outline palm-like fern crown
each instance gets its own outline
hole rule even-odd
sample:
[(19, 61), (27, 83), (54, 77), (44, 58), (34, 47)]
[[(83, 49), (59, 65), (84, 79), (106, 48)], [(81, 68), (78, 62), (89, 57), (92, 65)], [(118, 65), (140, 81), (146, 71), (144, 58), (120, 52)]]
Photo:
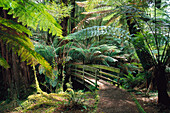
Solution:
[[(0, 34), (1, 40), (6, 41), (14, 51), (18, 53), (18, 54), (22, 59), (22, 61), (27, 61), (28, 64), (35, 64), (39, 63), (45, 67), (45, 69), (50, 70), (51, 68), (49, 64), (44, 59), (41, 55), (37, 54), (34, 50), (34, 46), (30, 39), (24, 33), (31, 35), (31, 32), (25, 27), (13, 21), (2, 18), (0, 18), (1, 27)], [(1, 60), (2, 61), (1, 65), (6, 67), (5, 61), (2, 57)]]
[[(164, 62), (166, 65), (165, 61), (170, 58), (163, 59), (168, 55), (169, 47), (169, 39), (165, 38), (166, 37), (170, 38), (168, 37), (170, 36), (164, 36), (170, 31), (165, 29), (169, 28), (169, 14), (167, 10), (164, 9), (169, 6), (169, 2), (162, 2), (161, 4), (161, 8), (156, 8), (158, 4), (153, 5), (153, 1), (139, 0), (130, 0), (132, 1), (126, 0), (115, 0), (117, 1), (109, 0), (98, 0), (96, 1), (92, 0), (88, 0), (85, 2), (80, 2), (76, 3), (81, 7), (84, 7), (87, 11), (82, 13), (89, 16), (89, 17), (83, 20), (84, 21), (94, 20), (103, 18), (102, 19), (106, 22), (102, 22), (107, 26), (114, 23), (119, 27), (123, 25), (124, 28), (127, 24), (127, 21), (132, 24), (132, 23), (138, 25), (137, 28), (142, 29), (140, 28), (145, 29), (141, 35), (136, 35), (138, 38), (148, 43), (145, 46), (149, 48), (149, 51), (153, 57), (152, 59), (155, 60), (156, 63), (160, 62)], [(144, 45), (143, 44), (137, 43), (138, 48), (143, 49), (144, 49)], [(156, 31), (158, 31), (156, 36), (154, 31), (156, 30), (152, 30), (155, 29), (161, 29)], [(153, 33), (148, 33), (144, 32), (147, 30), (152, 32)], [(150, 2), (152, 2), (152, 8), (150, 3), (150, 6), (149, 4)], [(146, 39), (146, 37), (148, 37), (147, 38), (152, 37), (154, 38)], [(82, 21), (78, 24), (83, 24), (83, 22)], [(128, 28), (131, 30), (134, 28)], [(137, 39), (133, 39), (133, 41), (136, 40)], [(83, 25), (80, 25), (77, 27), (81, 26)], [(163, 45), (162, 47), (162, 43), (163, 41)], [(150, 25), (147, 24), (150, 23)], [(162, 58), (159, 57), (162, 56)], [(161, 39), (162, 41), (159, 40)]]
[(3, 7), (4, 10), (6, 10), (10, 9), (11, 10), (7, 13), (9, 14), (13, 14), (13, 18), (18, 18), (18, 22), (23, 22), (21, 23), (25, 26), (26, 24), (27, 26), (35, 29), (36, 31), (38, 24), (41, 31), (42, 30), (47, 31), (49, 28), (49, 33), (52, 33), (54, 35), (62, 36), (62, 32), (61, 27), (56, 21), (54, 17), (47, 12), (47, 8), (42, 3), (38, 3), (38, 4), (34, 2), (21, 0), (16, 1), (10, 0), (0, 0), (0, 7)]
[[(127, 14), (129, 13), (130, 16), (135, 15), (143, 14), (143, 12), (139, 9), (144, 8), (146, 8), (148, 5), (146, 1), (144, 0), (131, 0), (129, 3), (129, 0), (115, 0), (117, 1), (109, 0), (88, 0), (85, 2), (77, 2), (78, 6), (83, 7), (85, 8), (86, 12), (81, 13), (84, 14), (85, 14), (87, 18), (83, 20), (84, 21), (88, 21), (92, 20), (101, 19), (102, 17), (103, 24), (107, 26), (111, 25), (112, 23), (116, 23), (116, 25), (120, 26), (125, 25), (124, 23), (126, 22)], [(81, 21), (79, 24), (82, 24), (84, 23)], [(81, 25), (77, 26), (79, 27)], [(141, 4), (142, 2), (142, 6)]]
[[(64, 39), (67, 39), (74, 40), (73, 45), (71, 48), (71, 50), (69, 53), (72, 58), (76, 61), (77, 60), (81, 61), (84, 60), (84, 63), (88, 64), (91, 63), (91, 64), (96, 63), (100, 63), (108, 66), (110, 65), (106, 62), (113, 62), (118, 61), (112, 57), (114, 56), (114, 55), (121, 52), (122, 51), (118, 49), (115, 44), (118, 43), (119, 46), (121, 44), (121, 40), (130, 39), (130, 37), (129, 33), (122, 29), (108, 26), (93, 26), (79, 31), (71, 34), (65, 37)], [(100, 40), (96, 38), (100, 36), (102, 36), (103, 38), (100, 37)], [(107, 36), (109, 37), (106, 37)]]
[[(62, 37), (62, 32), (61, 27), (57, 22), (55, 18), (50, 14), (49, 15), (48, 10), (46, 6), (41, 3), (31, 2), (33, 1), (27, 0), (14, 0), (16, 1), (10, 0), (0, 0), (0, 7), (3, 7), (3, 10), (8, 10), (8, 14), (13, 16), (13, 18), (17, 18), (17, 21), (22, 23), (22, 25), (21, 25), (16, 22), (0, 17), (0, 40), (6, 41), (18, 54), (22, 59), (23, 61), (27, 61), (29, 65), (30, 64), (35, 64), (40, 63), (47, 71), (45, 72), (50, 72), (51, 68), (49, 64), (41, 55), (34, 51), (34, 46), (30, 39), (26, 35), (32, 36), (32, 34), (30, 30), (24, 26), (30, 27), (36, 30), (38, 26), (40, 30), (48, 31), (54, 35), (61, 37)], [(0, 65), (5, 67), (5, 69), (9, 67), (6, 62), (4, 58), (0, 58)]]

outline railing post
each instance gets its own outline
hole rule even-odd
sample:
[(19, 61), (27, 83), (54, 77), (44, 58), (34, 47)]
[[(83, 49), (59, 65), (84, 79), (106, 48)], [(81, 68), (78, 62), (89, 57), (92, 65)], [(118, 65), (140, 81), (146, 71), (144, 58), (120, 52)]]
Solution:
[[(75, 74), (76, 74), (77, 67), (75, 65)], [(75, 80), (76, 80), (76, 76), (75, 75)]]
[(99, 70), (95, 70), (95, 89), (97, 89), (97, 71)]
[(83, 83), (85, 86), (85, 82), (84, 71), (84, 65), (83, 67)]

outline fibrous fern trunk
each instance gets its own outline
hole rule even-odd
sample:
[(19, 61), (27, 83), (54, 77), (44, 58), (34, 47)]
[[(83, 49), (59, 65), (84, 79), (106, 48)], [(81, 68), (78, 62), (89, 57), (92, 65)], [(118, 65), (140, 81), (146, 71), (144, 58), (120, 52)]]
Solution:
[(158, 103), (164, 104), (165, 105), (170, 106), (170, 97), (168, 96), (167, 89), (167, 80), (165, 74), (165, 66), (163, 66), (160, 64), (159, 64), (155, 66), (154, 70), (154, 74), (156, 81), (157, 88), (158, 92)]
[[(140, 40), (136, 41), (132, 39), (132, 44), (133, 44), (136, 51), (137, 55), (140, 60), (140, 62), (142, 65), (142, 66), (146, 72), (154, 66), (153, 60), (151, 54), (150, 55), (149, 50), (145, 47), (144, 40), (142, 39), (138, 39)], [(129, 16), (131, 15), (127, 13), (126, 16), (127, 14), (127, 23), (129, 30), (129, 31), (132, 36), (132, 38), (136, 38), (135, 37), (134, 35), (138, 33), (136, 32), (140, 32), (140, 29), (137, 29), (137, 23), (135, 23), (133, 19), (131, 19), (133, 18)], [(149, 85), (152, 80), (151, 81), (152, 77), (147, 77), (147, 80), (146, 85), (148, 89), (149, 87)], [(147, 76), (151, 76), (149, 75), (147, 74)]]
[(20, 90), (19, 85), (19, 72), (17, 62), (17, 57), (13, 49), (12, 52), (12, 70), (11, 70), (13, 75), (12, 76), (12, 84), (11, 84), (12, 86), (11, 90), (14, 90), (12, 91), (13, 93), (13, 98), (11, 99), (16, 100), (18, 98), (19, 92), (19, 88)]
[[(62, 34), (63, 36), (67, 36), (67, 31), (68, 21), (69, 17), (64, 17), (61, 23), (60, 24), (62, 28), (63, 33)], [(63, 3), (67, 5), (68, 5), (68, 0), (62, 0)]]
[[(152, 58), (148, 51), (145, 47), (144, 41), (142, 39), (138, 41), (132, 41), (133, 44), (135, 48), (137, 54), (139, 58), (144, 69), (145, 70), (149, 70), (152, 66), (153, 68), (153, 63)], [(130, 16), (130, 14), (126, 14), (127, 16), (127, 23), (129, 30), (129, 31), (132, 36), (132, 38), (136, 37), (134, 35), (138, 33), (136, 32), (140, 32), (140, 29), (137, 29), (137, 23), (133, 22), (131, 21), (133, 21), (132, 18), (128, 17)]]

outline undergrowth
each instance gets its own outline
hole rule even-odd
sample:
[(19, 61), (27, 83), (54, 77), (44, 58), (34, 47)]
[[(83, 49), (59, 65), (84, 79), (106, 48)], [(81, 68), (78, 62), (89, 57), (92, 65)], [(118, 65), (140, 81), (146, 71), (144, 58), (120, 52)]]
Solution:
[(29, 96), (26, 100), (19, 105), (19, 107), (15, 108), (15, 110), (13, 111), (20, 112), (28, 112), (39, 113), (43, 112), (47, 113), (62, 112), (66, 113), (69, 112), (84, 112), (82, 113), (91, 112), (91, 113), (96, 111), (95, 110), (97, 109), (98, 98), (97, 91), (93, 92), (84, 92), (80, 90), (81, 91), (75, 92), (74, 90), (70, 89), (72, 91), (68, 91), (60, 93), (54, 93), (46, 94), (48, 93), (40, 94), (36, 94), (38, 93)]

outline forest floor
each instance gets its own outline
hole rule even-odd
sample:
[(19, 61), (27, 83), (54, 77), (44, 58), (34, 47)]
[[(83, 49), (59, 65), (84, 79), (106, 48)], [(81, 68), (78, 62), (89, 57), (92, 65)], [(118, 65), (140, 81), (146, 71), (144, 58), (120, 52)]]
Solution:
[[(83, 105), (71, 106), (66, 106), (62, 104), (59, 107), (55, 108), (57, 107), (46, 106), (42, 105), (35, 109), (30, 110), (25, 113), (47, 113), (48, 110), (53, 110), (53, 112), (51, 113), (140, 113), (139, 108), (139, 106), (137, 106), (134, 100), (134, 96), (138, 101), (139, 103), (142, 107), (146, 113), (170, 113), (170, 108), (164, 107), (166, 106), (157, 105), (157, 93), (150, 93), (150, 97), (147, 97), (141, 94), (138, 94), (134, 92), (127, 92), (126, 90), (118, 88), (115, 86), (106, 83), (104, 83), (99, 84), (99, 92), (98, 90), (99, 98), (98, 105), (95, 107), (88, 107), (91, 106), (95, 103), (95, 101), (94, 97), (90, 97), (90, 96), (87, 98), (92, 98), (92, 101), (90, 101), (86, 102), (86, 107), (85, 109)], [(3, 111), (2, 112), (0, 108), (0, 113), (21, 113), (23, 112), (19, 111), (10, 110), (10, 108), (7, 110)], [(1, 108), (3, 104), (1, 102), (0, 107)]]

